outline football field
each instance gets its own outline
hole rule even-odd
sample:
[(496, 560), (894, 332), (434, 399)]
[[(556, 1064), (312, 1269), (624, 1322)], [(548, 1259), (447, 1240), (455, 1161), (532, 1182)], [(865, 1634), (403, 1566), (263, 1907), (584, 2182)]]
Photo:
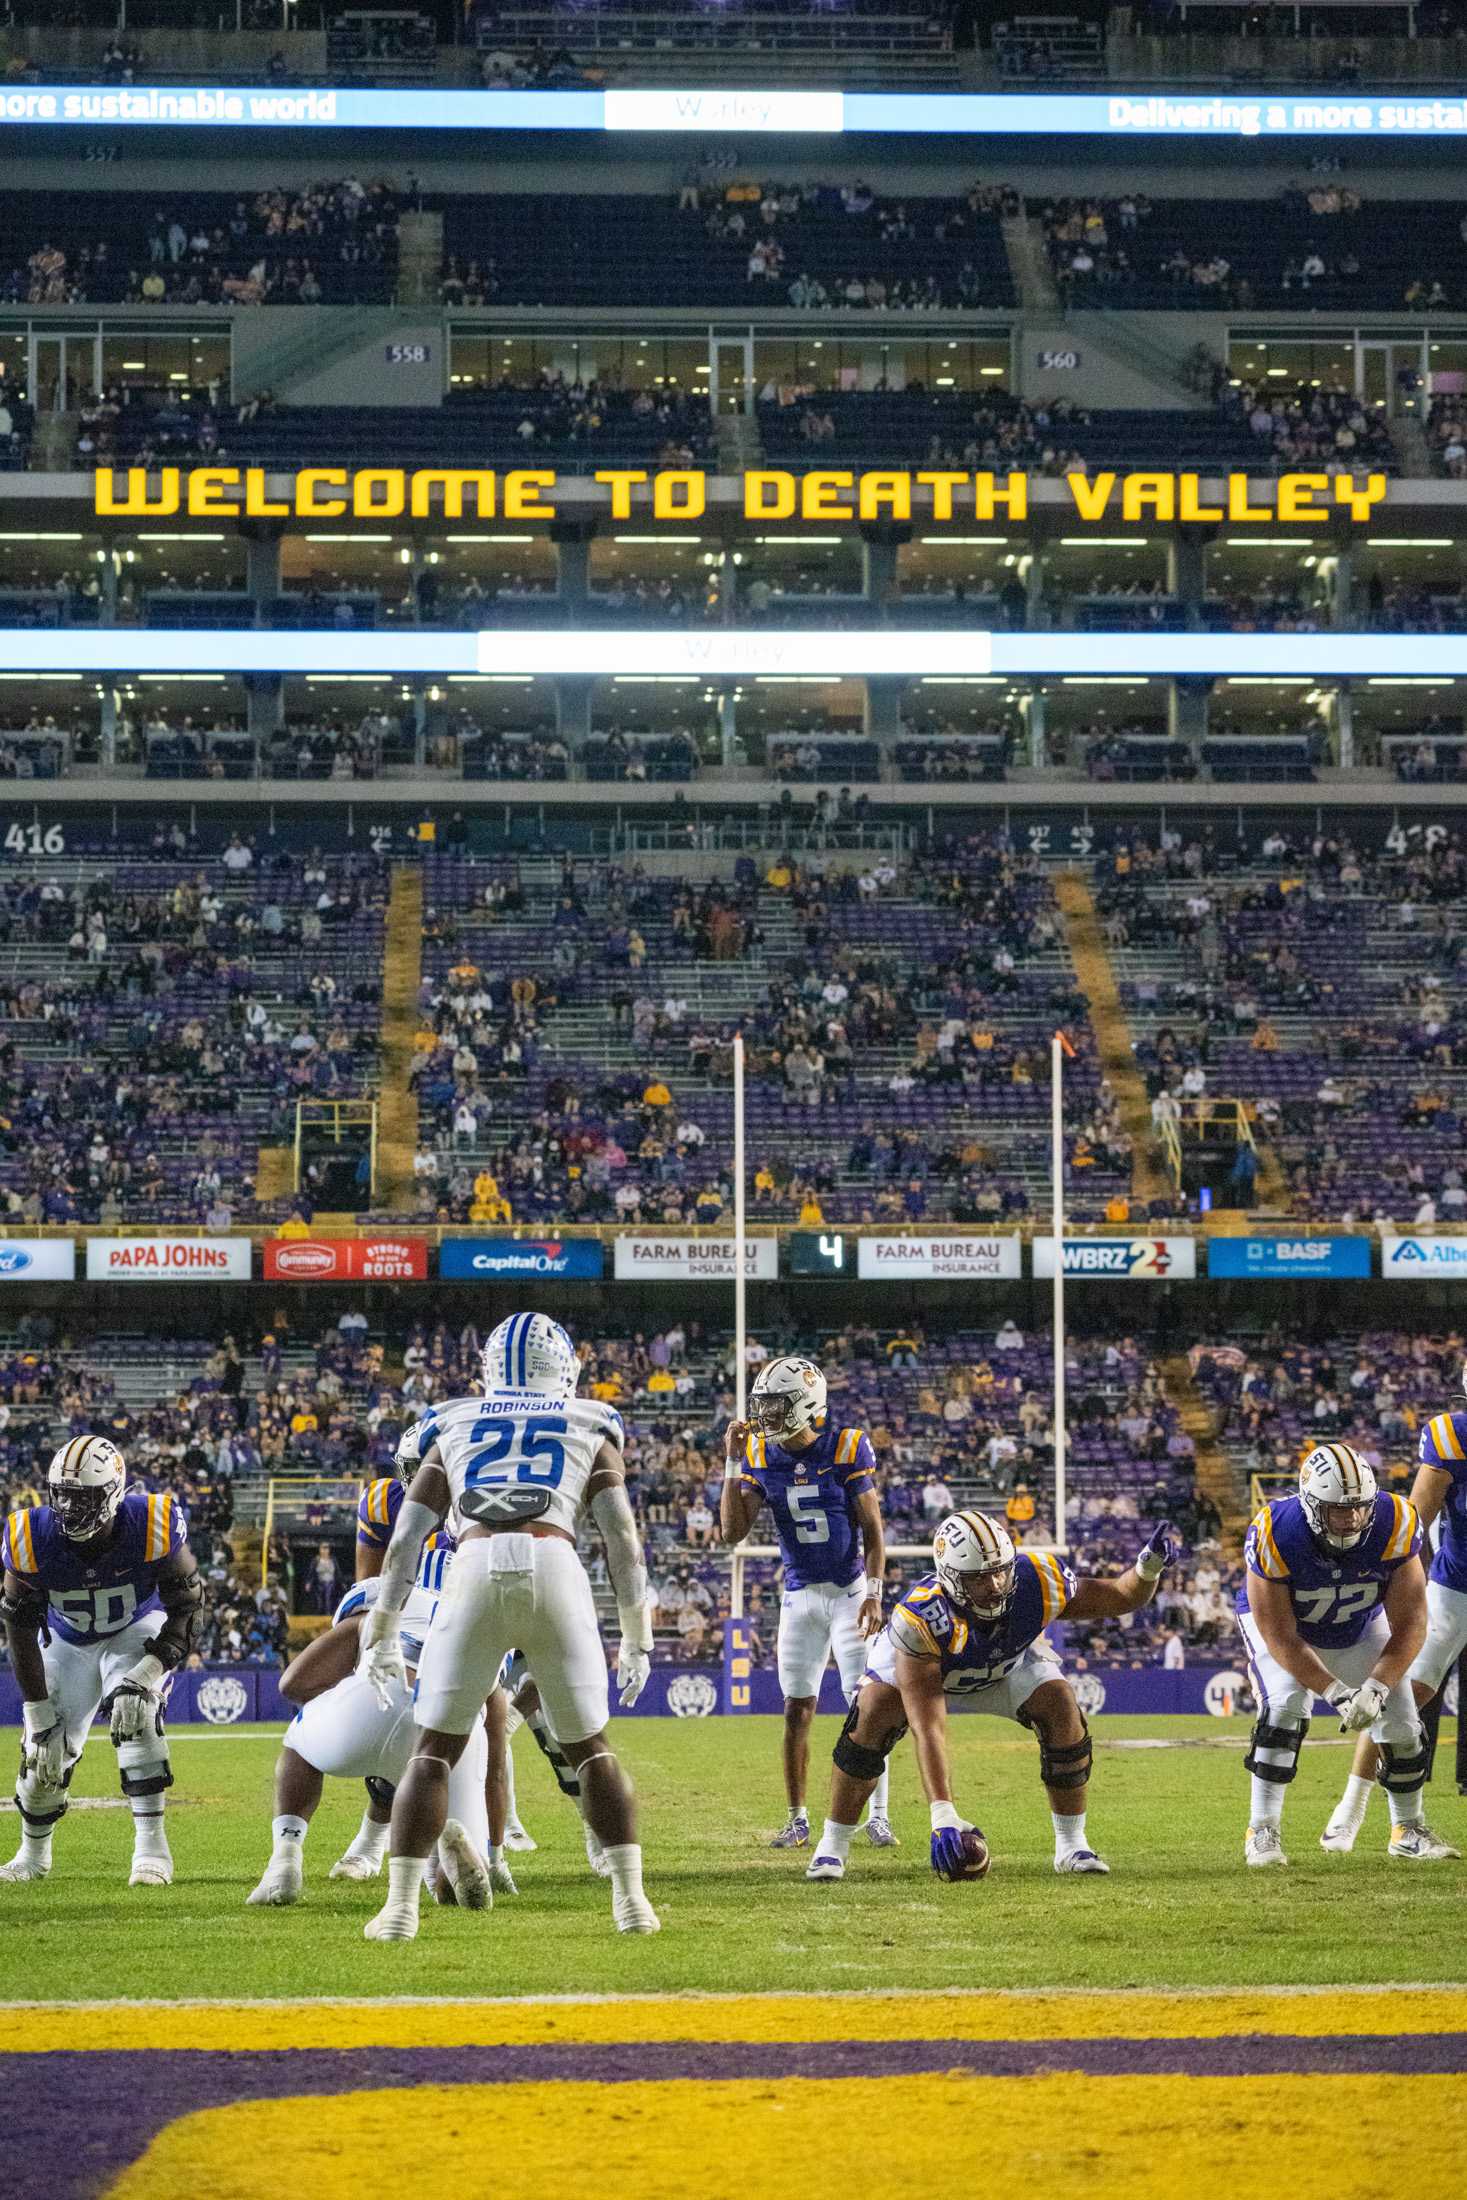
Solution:
[[(6, 1999), (0, 2018), (7, 2200), (256, 2200), (263, 2193), (359, 2200), (365, 2182), (399, 2200), (514, 2200), (553, 2177), (562, 2200), (840, 2200), (900, 2176), (933, 2192), (1056, 2181), (1099, 2200), (1377, 2200), (1389, 2160), (1416, 2200), (1458, 2200), (1467, 2150), (1467, 1991), (1462, 1990), (1465, 1867), (1391, 1864), (1381, 1808), (1353, 1857), (1325, 1858), (1316, 1840), (1348, 1761), (1343, 1746), (1310, 1748), (1290, 1803), (1288, 1872), (1248, 1872), (1240, 1855), (1246, 1791), (1241, 1721), (1100, 1721), (1091, 1828), (1115, 1875), (1057, 1879), (1032, 1740), (976, 1719), (954, 1721), (956, 1793), (989, 1834), (997, 1860), (984, 1884), (942, 1885), (927, 1866), (927, 1818), (908, 1751), (898, 1752), (892, 1793), (900, 1850), (858, 1849), (844, 1884), (807, 1885), (801, 1857), (767, 1849), (780, 1810), (775, 1721), (628, 1720), (614, 1730), (642, 1795), (648, 1883), (664, 1922), (655, 1938), (618, 1938), (606, 1887), (585, 1871), (577, 1821), (525, 1736), (517, 1748), (521, 1813), (542, 1846), (516, 1862), (522, 1892), (485, 1917), (428, 1907), (415, 1944), (366, 1944), (361, 1933), (382, 1886), (330, 1883), (325, 1874), (359, 1820), (360, 1791), (331, 1785), (307, 1847), (307, 1899), (289, 1911), (244, 1908), (268, 1850), (273, 1730), (178, 1729), (173, 1888), (128, 1890), (129, 1827), (111, 1792), (111, 1750), (89, 1749), (47, 1883), (0, 1889)], [(1432, 1799), (1439, 1830), (1467, 1837), (1467, 1805), (1449, 1781)]]

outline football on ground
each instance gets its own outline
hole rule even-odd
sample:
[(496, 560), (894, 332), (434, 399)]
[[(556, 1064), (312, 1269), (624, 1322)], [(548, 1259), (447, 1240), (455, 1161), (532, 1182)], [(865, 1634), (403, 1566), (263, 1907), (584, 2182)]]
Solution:
[[(586, 1870), (579, 1822), (524, 1734), (515, 1746), (520, 1812), (540, 1848), (513, 1860), (520, 1895), (499, 1898), (489, 1916), (425, 1906), (419, 1940), (385, 1949), (361, 1938), (385, 1884), (332, 1882), (327, 1874), (361, 1819), (361, 1789), (331, 1780), (307, 1841), (305, 1898), (291, 1910), (245, 1909), (270, 1850), (270, 1777), (280, 1733), (270, 1728), (177, 1729), (169, 1825), (177, 1878), (170, 1890), (128, 1889), (129, 1824), (117, 1807), (74, 1808), (57, 1831), (53, 1874), (42, 1883), (0, 1890), (11, 1999), (535, 1994), (779, 1990), (1314, 1986), (1457, 1980), (1462, 1974), (1462, 1867), (1389, 1861), (1385, 1802), (1377, 1796), (1351, 1856), (1324, 1855), (1318, 1840), (1342, 1786), (1350, 1751), (1326, 1735), (1307, 1743), (1284, 1817), (1289, 1870), (1259, 1875), (1244, 1865), (1246, 1720), (1098, 1719), (1089, 1836), (1113, 1868), (1110, 1878), (1054, 1876), (1050, 1822), (1033, 1741), (986, 1720), (953, 1719), (954, 1789), (989, 1840), (993, 1870), (981, 1885), (943, 1885), (929, 1869), (928, 1814), (906, 1744), (893, 1757), (892, 1818), (902, 1846), (877, 1853), (858, 1836), (843, 1883), (807, 1884), (804, 1854), (771, 1852), (766, 1843), (781, 1819), (778, 1721), (622, 1719), (612, 1729), (641, 1801), (647, 1887), (664, 1921), (660, 1936), (629, 1940), (611, 1932), (606, 1887)], [(1467, 1804), (1451, 1782), (1453, 1721), (1446, 1721), (1428, 1811), (1439, 1833), (1467, 1849)], [(116, 1790), (111, 1754), (98, 1736), (82, 1761), (73, 1794), (110, 1805)], [(812, 1759), (811, 1818), (818, 1834), (835, 1724), (819, 1722)]]

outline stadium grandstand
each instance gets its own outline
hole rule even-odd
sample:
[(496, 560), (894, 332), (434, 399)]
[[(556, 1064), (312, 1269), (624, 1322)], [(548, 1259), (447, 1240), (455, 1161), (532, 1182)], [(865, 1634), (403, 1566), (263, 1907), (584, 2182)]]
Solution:
[[(1366, 2191), (1317, 2079), (1352, 2074), (1367, 2159), (1455, 2110), (1467, 2056), (1456, 1867), (1467, 1830), (1467, 1419), (1457, 1275), (1467, 1263), (1467, 129), (1457, 0), (1223, 0), (1026, 15), (961, 0), (448, 0), (370, 8), (336, 0), (13, 0), (0, 28), (0, 1712), (19, 1732), (15, 1857), (0, 1861), (0, 1911), (26, 1916), (0, 2017), (16, 2200), (234, 2200), (400, 2158), (402, 2090), (434, 2088), (400, 2190), (478, 2189), (459, 2131), (490, 2116), (506, 2185), (555, 2150), (568, 2190), (707, 2200), (700, 2141), (761, 2200), (854, 2121), (870, 2087), (926, 2181), (958, 2175), (935, 2134), (1024, 2077), (1065, 2170), (1106, 2200), (1234, 2190), (1240, 2140), (1311, 2197)], [(56, 2167), (62, 2094), (85, 2137)]]

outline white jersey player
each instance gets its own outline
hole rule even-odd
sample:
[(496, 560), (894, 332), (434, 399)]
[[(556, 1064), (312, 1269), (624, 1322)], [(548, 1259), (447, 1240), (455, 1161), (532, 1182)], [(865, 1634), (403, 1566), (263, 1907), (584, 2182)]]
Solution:
[(380, 1594), (363, 1628), (364, 1672), (386, 1702), (403, 1680), (401, 1621), (423, 1540), (451, 1512), (458, 1553), (417, 1673), (415, 1749), (393, 1806), (389, 1900), (365, 1930), (373, 1940), (414, 1937), (425, 1861), (445, 1822), (448, 1779), (509, 1650), (520, 1649), (535, 1674), (546, 1716), (581, 1784), (585, 1814), (604, 1850), (612, 1881), (614, 1922), (620, 1931), (654, 1932), (660, 1923), (643, 1893), (631, 1788), (607, 1742), (607, 1671), (591, 1590), (574, 1541), (583, 1507), (589, 1509), (604, 1539), (622, 1629), (616, 1676), (623, 1706), (634, 1704), (650, 1675), (651, 1621), (644, 1556), (625, 1487), (620, 1417), (608, 1406), (575, 1397), (580, 1365), (567, 1332), (544, 1315), (522, 1311), (497, 1326), (482, 1354), (483, 1395), (435, 1404), (419, 1425), (421, 1463), (402, 1506), (382, 1570)]

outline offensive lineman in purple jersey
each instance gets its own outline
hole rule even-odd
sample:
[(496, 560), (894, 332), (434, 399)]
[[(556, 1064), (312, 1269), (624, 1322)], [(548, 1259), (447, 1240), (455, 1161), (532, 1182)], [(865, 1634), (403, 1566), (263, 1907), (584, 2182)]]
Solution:
[(0, 1612), (23, 1705), (24, 1728), (16, 1802), (22, 1824), (22, 1845), (0, 1877), (10, 1883), (42, 1879), (50, 1871), (53, 1828), (67, 1809), (67, 1789), (98, 1709), (110, 1713), (110, 1734), (135, 1827), (130, 1885), (169, 1885), (174, 1871), (164, 1826), (164, 1793), (173, 1781), (162, 1715), (170, 1676), (187, 1655), (199, 1626), (202, 1591), (183, 1513), (169, 1494), (127, 1489), (123, 1456), (106, 1437), (74, 1436), (54, 1454), (47, 1476), (48, 1503), (11, 1513), (0, 1537), (4, 1568)]
[(1427, 1617), (1420, 1523), (1412, 1503), (1379, 1491), (1373, 1469), (1351, 1445), (1330, 1441), (1311, 1450), (1300, 1470), (1299, 1495), (1265, 1504), (1249, 1530), (1245, 1547), (1246, 1575), (1236, 1605), (1259, 1710), (1245, 1764), (1251, 1776), (1250, 1818), (1244, 1853), (1250, 1867), (1286, 1865), (1280, 1832), (1285, 1787), (1294, 1779), (1315, 1696), (1322, 1696), (1339, 1712), (1341, 1732), (1368, 1732), (1381, 1749), (1380, 1781), (1387, 1793), (1395, 1842), (1403, 1854), (1447, 1853), (1423, 1823), (1421, 1794), (1428, 1759), (1408, 1674), (1426, 1638)]
[[(806, 1800), (810, 1735), (822, 1677), (833, 1652), (846, 1700), (852, 1703), (866, 1665), (867, 1645), (882, 1625), (884, 1538), (871, 1443), (864, 1429), (828, 1424), (826, 1379), (817, 1366), (797, 1355), (771, 1359), (760, 1371), (751, 1391), (748, 1422), (732, 1422), (725, 1434), (725, 1479), (720, 1508), (721, 1539), (731, 1548), (744, 1540), (767, 1502), (774, 1521), (784, 1574), (777, 1642), (778, 1674), (784, 1699), (783, 1765), (788, 1807), (788, 1821), (771, 1846), (800, 1849), (810, 1841)], [(888, 1784), (884, 1768), (872, 1795), (866, 1831), (874, 1847), (896, 1846), (888, 1815)]]
[(1012, 1719), (1036, 1732), (1055, 1836), (1054, 1870), (1063, 1874), (1106, 1874), (1109, 1868), (1087, 1844), (1085, 1807), (1092, 1752), (1086, 1720), (1042, 1633), (1052, 1621), (1113, 1619), (1145, 1608), (1175, 1550), (1168, 1523), (1157, 1527), (1128, 1570), (1115, 1580), (1079, 1577), (1053, 1552), (1016, 1550), (1004, 1523), (967, 1509), (943, 1520), (933, 1541), (934, 1572), (905, 1591), (873, 1647), (865, 1677), (834, 1750), (830, 1813), (806, 1876), (813, 1880), (841, 1879), (863, 1799), (909, 1725), (931, 1811), (931, 1867), (943, 1878), (974, 1876), (965, 1866), (965, 1837), (976, 1831), (953, 1804), (947, 1746), (947, 1699), (960, 1696), (975, 1711)]
[[(1408, 1675), (1418, 1710), (1432, 1703), (1467, 1646), (1467, 1413), (1460, 1409), (1435, 1416), (1423, 1426), (1419, 1440), (1418, 1467), (1409, 1498), (1426, 1532), (1439, 1522), (1439, 1543), (1431, 1563), (1426, 1589), (1427, 1635)], [(1370, 1740), (1362, 1737), (1344, 1794), (1320, 1841), (1332, 1854), (1351, 1851), (1380, 1773), (1379, 1754)], [(1389, 1854), (1416, 1860), (1456, 1858), (1459, 1850), (1430, 1836), (1422, 1846), (1420, 1822), (1411, 1830), (1393, 1826)]]

